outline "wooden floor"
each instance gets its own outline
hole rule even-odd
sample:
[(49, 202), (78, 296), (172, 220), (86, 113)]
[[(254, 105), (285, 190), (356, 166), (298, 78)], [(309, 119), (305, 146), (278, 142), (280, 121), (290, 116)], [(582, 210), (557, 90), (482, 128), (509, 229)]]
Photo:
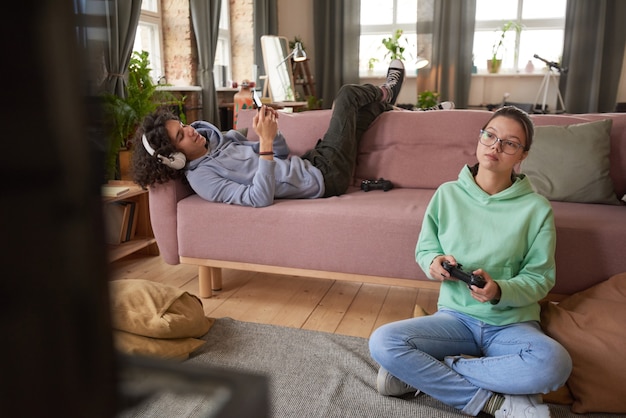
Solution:
[[(436, 310), (438, 290), (409, 288), (281, 275), (232, 270), (223, 270), (223, 290), (215, 293), (211, 298), (202, 299), (206, 315), (213, 318), (228, 317), (243, 321), (269, 324), (355, 336), (367, 338), (380, 325), (412, 316), (416, 304), (431, 314)], [(111, 263), (110, 280), (129, 279), (146, 279), (182, 288), (192, 294), (198, 295), (198, 276), (197, 267), (188, 265), (167, 265), (160, 256), (149, 256), (136, 254)]]

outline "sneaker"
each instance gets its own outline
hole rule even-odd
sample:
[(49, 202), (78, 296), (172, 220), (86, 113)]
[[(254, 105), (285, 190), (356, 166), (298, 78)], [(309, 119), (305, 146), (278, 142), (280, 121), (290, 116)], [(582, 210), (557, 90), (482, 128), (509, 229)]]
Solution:
[(392, 105), (394, 105), (396, 101), (403, 83), (405, 72), (404, 66), (401, 60), (392, 60), (388, 69), (386, 81), (382, 87), (386, 89), (388, 93), (386, 101)]
[(444, 101), (435, 106), (428, 108), (422, 108), (418, 109), (421, 111), (442, 110), (451, 110), (455, 108), (455, 104), (453, 102), (449, 101)]
[(504, 395), (505, 400), (500, 409), (495, 412), (495, 418), (550, 418), (550, 412), (548, 406), (543, 403), (540, 395)]
[(418, 390), (403, 382), (399, 379), (389, 373), (388, 371), (381, 367), (379, 370), (377, 378), (377, 389), (380, 394), (384, 396), (401, 396), (405, 394), (415, 392), (416, 394), (420, 392)]

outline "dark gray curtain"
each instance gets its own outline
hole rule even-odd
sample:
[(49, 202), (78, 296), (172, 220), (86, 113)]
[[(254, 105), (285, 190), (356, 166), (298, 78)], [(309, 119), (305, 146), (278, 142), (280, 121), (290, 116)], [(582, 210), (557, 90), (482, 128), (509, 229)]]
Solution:
[(265, 75), (264, 61), (260, 41), (261, 36), (266, 35), (278, 35), (277, 0), (254, 0), (254, 39), (255, 63), (258, 68), (258, 75)]
[[(418, 93), (425, 90), (429, 90), (439, 92), (441, 101), (453, 101), (457, 108), (468, 108), (471, 77), (473, 42), (475, 23), (476, 0), (433, 0), (424, 1), (420, 0), (420, 13), (424, 10), (432, 10), (432, 19), (422, 16), (418, 17), (417, 27), (418, 39), (432, 34), (432, 52), (429, 57), (425, 54), (430, 60), (430, 66), (418, 72)], [(427, 45), (420, 45), (418, 41), (418, 53), (420, 48), (427, 48)], [(428, 1), (431, 2), (431, 8), (427, 6)]]
[(567, 70), (560, 76), (560, 89), (563, 96), (567, 113), (583, 113), (610, 112), (615, 110), (617, 93), (626, 41), (626, 26), (623, 21), (626, 16), (626, 2), (622, 0), (568, 0), (567, 4), (562, 65)]
[(213, 68), (216, 53), (219, 30), (219, 24), (221, 4), (221, 0), (190, 0), (190, 11), (196, 42), (198, 53), (198, 82), (202, 88), (203, 119), (219, 127), (221, 126), (218, 105), (217, 94), (214, 81)]
[(314, 0), (314, 38), (316, 54), (314, 58), (314, 64), (316, 79), (316, 89), (318, 94), (323, 101), (323, 108), (330, 108), (339, 89), (343, 84), (354, 83), (359, 83), (359, 71), (358, 67), (359, 53), (360, 18), (360, 0)]
[(104, 92), (115, 94), (122, 98), (126, 97), (125, 87), (126, 83), (125, 76), (128, 71), (128, 67), (134, 43), (136, 31), (141, 11), (141, 0), (107, 0), (104, 5), (105, 9), (106, 31), (108, 37), (105, 50), (104, 61), (106, 76), (103, 85)]

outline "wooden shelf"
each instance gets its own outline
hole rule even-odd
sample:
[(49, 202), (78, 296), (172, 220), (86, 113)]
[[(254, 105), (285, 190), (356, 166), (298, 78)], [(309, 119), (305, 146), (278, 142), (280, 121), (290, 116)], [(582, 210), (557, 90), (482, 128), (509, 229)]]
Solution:
[(304, 94), (304, 97), (307, 98), (311, 96), (316, 97), (315, 83), (309, 67), (309, 60), (307, 57), (307, 60), (299, 62), (292, 61), (292, 71), (294, 79), (294, 84), (297, 86), (301, 86)]
[(149, 213), (149, 208), (148, 191), (143, 189), (131, 181), (118, 181), (109, 181), (110, 185), (129, 187), (129, 191), (117, 197), (103, 197), (103, 204), (108, 204), (120, 201), (134, 201), (136, 205), (135, 209), (137, 213), (135, 236), (130, 240), (117, 245), (107, 244), (108, 260), (112, 262), (131, 254), (138, 252), (149, 255), (159, 255), (159, 251), (152, 228)]
[[(118, 245), (107, 245), (108, 253), (108, 258), (110, 262), (112, 262), (136, 252), (146, 253), (152, 255), (158, 255), (159, 253), (156, 247), (156, 241), (154, 237), (134, 237), (136, 238)], [(155, 252), (150, 251), (154, 248)]]

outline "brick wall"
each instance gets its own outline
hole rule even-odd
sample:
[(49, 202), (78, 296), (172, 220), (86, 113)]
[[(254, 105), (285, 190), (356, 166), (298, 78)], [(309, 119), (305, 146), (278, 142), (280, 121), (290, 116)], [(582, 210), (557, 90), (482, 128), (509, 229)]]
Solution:
[(196, 85), (197, 63), (197, 55), (195, 41), (191, 26), (191, 21), (189, 9), (189, 0), (169, 0), (167, 1), (162, 1), (163, 31), (163, 36), (164, 66), (167, 83), (174, 85)]
[(246, 79), (250, 80), (253, 76), (252, 69), (254, 62), (254, 42), (253, 19), (253, 0), (230, 0), (231, 16), (231, 41), (232, 55), (233, 79), (239, 83)]
[[(166, 80), (169, 84), (178, 85), (197, 85), (197, 56), (195, 38), (193, 33), (189, 9), (189, 0), (169, 0), (162, 2), (164, 63)], [(254, 62), (253, 21), (253, 0), (229, 0), (231, 16), (231, 39), (233, 80), (240, 82), (252, 78), (252, 66)]]

